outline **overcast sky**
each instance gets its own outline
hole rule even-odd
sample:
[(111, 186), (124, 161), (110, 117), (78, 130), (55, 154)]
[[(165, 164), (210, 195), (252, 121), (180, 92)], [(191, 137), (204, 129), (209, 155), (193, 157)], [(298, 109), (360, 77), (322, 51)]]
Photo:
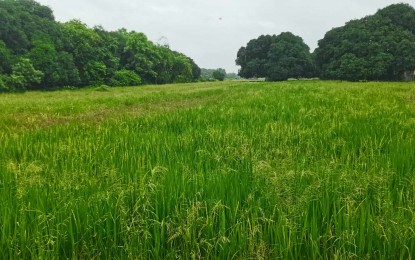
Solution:
[(78, 19), (90, 26), (100, 25), (110, 31), (122, 28), (145, 33), (152, 42), (169, 43), (171, 49), (181, 52), (194, 59), (201, 68), (224, 68), (228, 72), (237, 72), (238, 68), (235, 64), (236, 54), (241, 46), (246, 46), (247, 42), (263, 34), (278, 34), (289, 31), (303, 38), (313, 51), (317, 46), (318, 40), (324, 37), (325, 33), (332, 28), (344, 25), (348, 20), (361, 18), (391, 4), (403, 2), (414, 5), (414, 0), (407, 1), (379, 0), (316, 0), (312, 1), (298, 0), (132, 0), (37, 0), (41, 4), (49, 6), (54, 12), (56, 20), (64, 22), (74, 19)]

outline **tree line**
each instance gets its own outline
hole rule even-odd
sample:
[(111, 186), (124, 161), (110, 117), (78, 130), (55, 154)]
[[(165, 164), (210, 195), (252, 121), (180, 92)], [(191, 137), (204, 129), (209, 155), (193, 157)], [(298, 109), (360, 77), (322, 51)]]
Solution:
[(271, 81), (279, 81), (291, 78), (303, 78), (318, 77), (322, 79), (351, 80), (350, 81), (370, 80), (397, 81), (404, 80), (405, 73), (414, 73), (415, 69), (415, 9), (408, 4), (394, 4), (380, 10), (373, 15), (350, 21), (341, 27), (335, 28), (326, 33), (323, 39), (318, 42), (318, 46), (312, 54), (301, 37), (296, 36), (289, 32), (282, 33), (278, 36), (263, 35), (248, 42), (246, 46), (240, 48), (237, 54), (236, 64), (240, 66), (239, 75), (246, 78), (263, 77)]
[(172, 50), (167, 46), (155, 44), (149, 40), (143, 33), (122, 29), (110, 32), (99, 26), (90, 28), (77, 19), (64, 23), (60, 23), (55, 20), (52, 10), (48, 7), (31, 0), (0, 0), (0, 92), (13, 91), (56, 89), (66, 87), (80, 87), (92, 85), (127, 86), (146, 84), (157, 84), (190, 82), (200, 78), (201, 70), (192, 59), (181, 53)]
[[(143, 33), (122, 29), (115, 31), (107, 31), (99, 26), (90, 28), (77, 19), (64, 23), (56, 22), (51, 9), (32, 0), (0, 0), (0, 92), (32, 90), (48, 90), (69, 87), (73, 88), (94, 85), (125, 86), (132, 85), (178, 83), (212, 79), (223, 80), (228, 74), (222, 69), (202, 71), (192, 59), (181, 53), (171, 50), (169, 46), (152, 43)], [(278, 81), (293, 78), (303, 78), (318, 77), (322, 79), (357, 80), (385, 80), (390, 81), (403, 80), (405, 73), (415, 71), (415, 9), (407, 4), (394, 4), (380, 10), (373, 15), (350, 21), (343, 26), (331, 30), (318, 42), (318, 46), (312, 53), (301, 37), (288, 32), (277, 35), (263, 35), (248, 42), (246, 46), (240, 48), (237, 54), (236, 64), (240, 66), (239, 76), (246, 78), (265, 78), (271, 81)]]

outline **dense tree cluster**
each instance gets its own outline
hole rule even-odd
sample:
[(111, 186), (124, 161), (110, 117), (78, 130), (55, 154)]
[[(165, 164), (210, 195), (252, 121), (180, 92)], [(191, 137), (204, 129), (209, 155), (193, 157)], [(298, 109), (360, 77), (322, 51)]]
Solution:
[(349, 22), (343, 27), (335, 28), (328, 32), (323, 39), (319, 41), (319, 46), (315, 51), (315, 57), (320, 77), (324, 79), (336, 79), (356, 81), (359, 80), (402, 80), (406, 71), (415, 71), (415, 9), (407, 4), (394, 4), (378, 11), (375, 15), (365, 17), (359, 20), (353, 20)]
[(268, 80), (275, 81), (287, 80), (289, 78), (301, 78), (313, 76), (314, 68), (310, 50), (301, 37), (296, 36), (289, 32), (284, 32), (277, 36), (263, 35), (256, 39), (251, 40), (246, 47), (240, 47), (237, 55), (236, 64), (241, 66), (239, 73), (240, 76), (246, 78), (260, 78), (264, 77)]
[(143, 33), (129, 32), (123, 29), (113, 32), (106, 31), (101, 27), (89, 28), (80, 21), (76, 20), (65, 23), (56, 22), (51, 9), (32, 0), (0, 0), (0, 91), (20, 91), (28, 89), (54, 89), (66, 86), (78, 87), (104, 84), (114, 86), (120, 86), (146, 84), (151, 83), (158, 84), (195, 81), (200, 77), (201, 70), (192, 59), (180, 53), (171, 50), (166, 46), (161, 46), (149, 41)]
[(262, 36), (249, 42), (246, 47), (241, 47), (237, 55), (236, 64), (241, 66), (239, 75), (246, 78), (263, 77), (273, 81), (285, 80), (289, 78), (309, 77), (317, 76), (323, 79), (335, 79), (355, 81), (362, 80), (403, 80), (406, 72), (411, 72), (412, 76), (415, 69), (415, 9), (407, 4), (395, 4), (379, 10), (376, 14), (348, 22), (345, 26), (335, 28), (326, 33), (325, 37), (319, 41), (317, 49), (310, 56), (309, 49), (300, 37), (287, 33), (283, 33), (277, 36)]
[(222, 81), (226, 78), (227, 74), (225, 69), (221, 68), (215, 69), (206, 69), (202, 68), (201, 71), (201, 80), (204, 81), (216, 81), (214, 80)]

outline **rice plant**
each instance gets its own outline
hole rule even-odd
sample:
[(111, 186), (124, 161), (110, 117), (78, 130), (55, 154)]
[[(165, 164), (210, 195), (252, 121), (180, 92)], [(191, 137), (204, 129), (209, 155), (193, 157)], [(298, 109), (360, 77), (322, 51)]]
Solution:
[(112, 88), (107, 91), (84, 90), (0, 95), (0, 198), (0, 255), (6, 259), (89, 259), (94, 258), (145, 259), (411, 259), (415, 254), (415, 149), (415, 83), (357, 83), (310, 81), (297, 81), (278, 83), (229, 81), (222, 83), (207, 83), (131, 88)]

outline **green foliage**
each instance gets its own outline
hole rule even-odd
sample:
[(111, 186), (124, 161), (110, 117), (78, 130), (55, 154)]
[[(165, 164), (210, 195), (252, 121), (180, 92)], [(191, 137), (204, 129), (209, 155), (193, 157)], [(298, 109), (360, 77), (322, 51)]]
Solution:
[(263, 35), (256, 39), (251, 40), (246, 47), (241, 47), (237, 55), (236, 64), (241, 66), (239, 73), (240, 76), (246, 78), (253, 78), (264, 77), (271, 81), (277, 81), (286, 80), (292, 77), (297, 78), (312, 77), (314, 74), (313, 61), (308, 47), (303, 41), (301, 37), (296, 36), (288, 32), (277, 36)]
[(111, 78), (110, 83), (111, 86), (136, 86), (141, 85), (141, 79), (134, 71), (126, 70), (121, 70), (116, 72), (115, 72), (114, 76)]
[(5, 73), (11, 73), (12, 55), (10, 51), (7, 47), (4, 42), (0, 40), (0, 74)]
[(17, 63), (12, 66), (12, 73), (9, 84), (11, 84), (14, 89), (22, 91), (28, 89), (33, 89), (35, 83), (40, 83), (44, 74), (40, 71), (35, 69), (31, 63), (30, 59), (25, 58), (21, 58)]
[(134, 71), (142, 78), (144, 82), (149, 83), (154, 83), (157, 77), (157, 73), (155, 69), (156, 65), (161, 58), (157, 52), (156, 53), (157, 48), (152, 42), (148, 41), (147, 37), (143, 33), (131, 32), (126, 35), (126, 45), (124, 50), (125, 52), (124, 56), (126, 59), (122, 61), (125, 65), (126, 69)]
[(414, 9), (411, 5), (403, 3), (398, 4), (393, 4), (382, 9), (377, 12), (375, 16), (379, 16), (383, 20), (389, 21), (394, 24), (404, 29), (409, 31), (413, 34), (415, 34), (415, 14)]
[(54, 18), (52, 10), (48, 7), (44, 6), (37, 2), (32, 0), (17, 0), (16, 2), (18, 3), (23, 10), (35, 16), (49, 20), (54, 21)]
[(302, 38), (294, 35), (292, 33), (286, 32), (287, 33), (282, 33), (274, 38), (268, 52), (268, 58), (265, 67), (267, 72), (266, 76), (267, 80), (274, 81), (281, 81), (286, 80), (289, 78), (307, 78), (313, 76), (313, 63), (308, 46), (303, 42)]
[[(26, 56), (31, 60), (35, 68), (42, 71), (44, 74), (42, 81), (37, 84), (35, 88), (42, 89), (54, 89), (68, 85), (77, 85), (80, 83), (79, 72), (74, 63), (72, 54), (62, 51), (57, 51), (53, 42), (46, 42), (43, 40), (35, 40), (33, 43), (33, 47)], [(96, 77), (102, 77), (97, 72)]]
[(174, 57), (173, 62), (172, 69), (172, 73), (174, 76), (172, 82), (175, 83), (182, 83), (191, 82), (193, 79), (193, 70), (191, 62), (188, 57), (187, 57), (182, 54), (175, 52), (173, 52)]
[(335, 28), (328, 32), (323, 39), (319, 41), (319, 46), (315, 51), (316, 62), (319, 72), (321, 78), (325, 79), (364, 80), (402, 80), (405, 72), (415, 70), (415, 25), (415, 9), (406, 4), (395, 4), (380, 10), (374, 15), (365, 17), (359, 20), (354, 20), (349, 22), (343, 27)]
[(84, 24), (81, 21), (73, 20), (64, 24), (63, 23), (64, 46), (64, 51), (72, 54), (75, 65), (79, 73), (81, 85), (97, 85), (101, 84), (105, 81), (106, 71), (106, 66), (103, 60), (101, 48), (100, 48), (103, 43), (98, 33), (90, 29)]
[[(22, 58), (28, 58), (35, 69), (42, 72), (43, 76), (41, 82), (35, 81), (30, 83), (30, 89), (57, 89), (67, 86), (81, 87), (91, 85), (112, 84), (117, 71), (134, 71), (140, 78), (143, 83), (160, 84), (195, 81), (199, 76), (198, 66), (191, 59), (180, 53), (171, 50), (167, 47), (154, 44), (142, 33), (128, 32), (124, 29), (113, 32), (106, 31), (100, 26), (90, 28), (77, 19), (64, 23), (55, 22), (51, 9), (31, 0), (2, 0), (0, 4), (0, 74), (7, 74), (8, 81), (21, 88), (27, 84), (20, 76), (12, 75), (12, 65)], [(138, 82), (137, 78), (130, 80), (134, 85)]]
[(267, 77), (267, 74), (265, 66), (268, 61), (268, 54), (272, 43), (276, 36), (264, 35), (260, 35), (257, 39), (253, 39), (249, 41), (246, 47), (241, 47), (237, 54), (236, 64), (241, 66), (239, 73), (240, 76), (246, 78), (250, 78)]
[(366, 60), (359, 58), (352, 54), (346, 54), (341, 57), (340, 63), (340, 67), (336, 73), (338, 78), (343, 80), (356, 81), (363, 78), (366, 74), (366, 71), (363, 69), (367, 67), (366, 64)]
[(74, 86), (79, 86), (81, 81), (78, 68), (76, 67), (74, 62), (73, 55), (67, 52), (63, 51), (62, 51), (58, 53), (58, 65), (57, 69), (60, 79), (56, 86), (58, 87), (69, 86), (67, 85)]
[(195, 63), (193, 59), (189, 58), (190, 64), (191, 64), (192, 72), (192, 81), (194, 81), (194, 82), (200, 79), (201, 75), (201, 68)]
[(215, 80), (223, 81), (226, 76), (226, 72), (225, 70), (221, 68), (215, 69), (203, 69), (205, 68), (201, 69), (201, 77), (202, 81), (217, 81)]
[(217, 80), (222, 81), (225, 79), (226, 75), (226, 71), (223, 69), (216, 69), (218, 70), (214, 70), (212, 74), (212, 77)]
[(0, 93), (4, 92), (8, 92), (9, 89), (8, 88), (6, 85), (6, 83), (4, 81), (4, 75), (1, 75), (0, 73)]
[(212, 69), (209, 69), (201, 68), (201, 75), (202, 79), (206, 79), (213, 78), (213, 72), (216, 70)]
[(52, 39), (59, 39), (59, 25), (54, 20), (52, 12), (49, 8), (31, 0), (19, 0), (13, 1), (7, 0), (5, 1), (0, 1), (0, 40), (4, 41), (7, 47), (15, 54), (25, 54), (30, 47), (33, 40), (37, 37)]
[(22, 25), (19, 20), (19, 15), (27, 15), (26, 18), (31, 19), (31, 15), (21, 9), (21, 5), (22, 1), (0, 1), (0, 38), (6, 45), (9, 48), (15, 53), (23, 53), (29, 46), (30, 42)]
[(83, 69), (83, 78), (84, 82), (88, 85), (94, 85), (94, 86), (103, 84), (106, 77), (106, 74), (107, 70), (106, 65), (102, 62), (98, 61), (89, 61), (85, 66)]
[(252, 78), (265, 77), (265, 64), (267, 60), (268, 53), (272, 40), (272, 36), (268, 35), (265, 36), (261, 35), (258, 39), (254, 39), (248, 42), (246, 48), (242, 47), (238, 52), (237, 61), (236, 59), (237, 65), (241, 66), (239, 74), (243, 77), (248, 78)]

